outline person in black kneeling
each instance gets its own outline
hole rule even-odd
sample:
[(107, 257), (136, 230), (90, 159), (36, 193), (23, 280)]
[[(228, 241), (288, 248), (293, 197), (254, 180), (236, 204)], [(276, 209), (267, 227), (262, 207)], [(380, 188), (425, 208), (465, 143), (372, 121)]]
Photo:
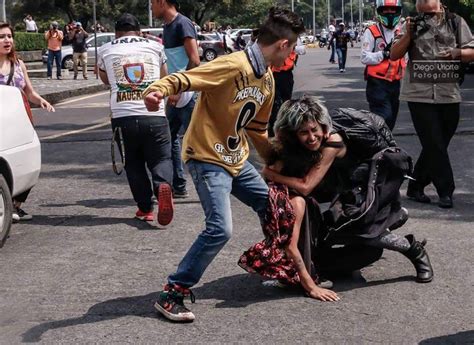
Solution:
[[(303, 278), (309, 274), (317, 283), (319, 277), (356, 270), (375, 262), (381, 257), (383, 249), (398, 251), (412, 262), (417, 272), (416, 281), (422, 283), (430, 282), (433, 278), (433, 271), (424, 242), (417, 241), (413, 235), (401, 236), (391, 231), (403, 226), (408, 218), (408, 211), (401, 207), (399, 188), (405, 177), (412, 170), (411, 158), (397, 146), (390, 131), (382, 118), (368, 112), (351, 109), (338, 109), (330, 117), (326, 108), (315, 98), (303, 96), (299, 99), (285, 102), (280, 110), (275, 126), (276, 137), (274, 158), (262, 172), (270, 182), (270, 205), (277, 205), (274, 210), (270, 209), (263, 227), (266, 238), (243, 254), (238, 264), (246, 270), (259, 273), (268, 278), (277, 279), (286, 283), (301, 283), (308, 294), (312, 294)], [(321, 213), (318, 202), (325, 202), (332, 200), (328, 211)], [(335, 244), (344, 247), (334, 248)]]

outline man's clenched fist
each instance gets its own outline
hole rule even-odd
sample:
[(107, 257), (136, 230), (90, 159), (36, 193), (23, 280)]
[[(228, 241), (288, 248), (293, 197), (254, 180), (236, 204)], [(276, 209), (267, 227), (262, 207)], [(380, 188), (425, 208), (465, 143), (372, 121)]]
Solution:
[(157, 91), (149, 94), (145, 97), (144, 102), (146, 107), (148, 111), (158, 111), (159, 109), (160, 104), (162, 101), (164, 97), (162, 93)]

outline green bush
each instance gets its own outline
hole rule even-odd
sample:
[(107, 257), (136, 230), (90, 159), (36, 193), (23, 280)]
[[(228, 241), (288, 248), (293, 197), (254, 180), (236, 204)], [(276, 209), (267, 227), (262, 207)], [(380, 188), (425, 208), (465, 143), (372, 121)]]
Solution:
[(41, 50), (46, 48), (46, 42), (43, 33), (36, 33), (16, 32), (14, 40), (15, 40), (15, 47), (16, 51), (26, 51)]

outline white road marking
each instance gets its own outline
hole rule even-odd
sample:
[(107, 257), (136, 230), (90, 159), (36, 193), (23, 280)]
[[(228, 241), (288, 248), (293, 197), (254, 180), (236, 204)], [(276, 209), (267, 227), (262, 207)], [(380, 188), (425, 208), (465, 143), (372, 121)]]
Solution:
[(97, 93), (81, 97), (61, 102), (58, 103), (54, 106), (60, 108), (61, 106), (76, 102), (81, 101), (86, 99), (103, 95), (108, 94), (110, 94), (110, 91), (105, 91), (103, 92)]
[(100, 128), (110, 124), (110, 118), (106, 118), (106, 121), (87, 127), (77, 130), (75, 130), (58, 134), (48, 136), (44, 137), (41, 137), (40, 140), (49, 140), (67, 136), (84, 132)]

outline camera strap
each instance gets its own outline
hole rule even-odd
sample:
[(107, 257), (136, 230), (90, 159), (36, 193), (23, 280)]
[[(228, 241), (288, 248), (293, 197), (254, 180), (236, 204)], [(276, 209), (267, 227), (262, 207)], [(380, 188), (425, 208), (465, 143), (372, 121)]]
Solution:
[[(113, 170), (116, 175), (120, 175), (123, 171), (126, 162), (125, 159), (125, 148), (122, 131), (121, 127), (116, 127), (113, 132), (113, 134), (111, 144), (111, 148), (112, 168)], [(115, 146), (117, 143), (119, 151), (120, 152), (121, 158), (122, 167), (119, 169), (117, 165), (115, 154)]]

